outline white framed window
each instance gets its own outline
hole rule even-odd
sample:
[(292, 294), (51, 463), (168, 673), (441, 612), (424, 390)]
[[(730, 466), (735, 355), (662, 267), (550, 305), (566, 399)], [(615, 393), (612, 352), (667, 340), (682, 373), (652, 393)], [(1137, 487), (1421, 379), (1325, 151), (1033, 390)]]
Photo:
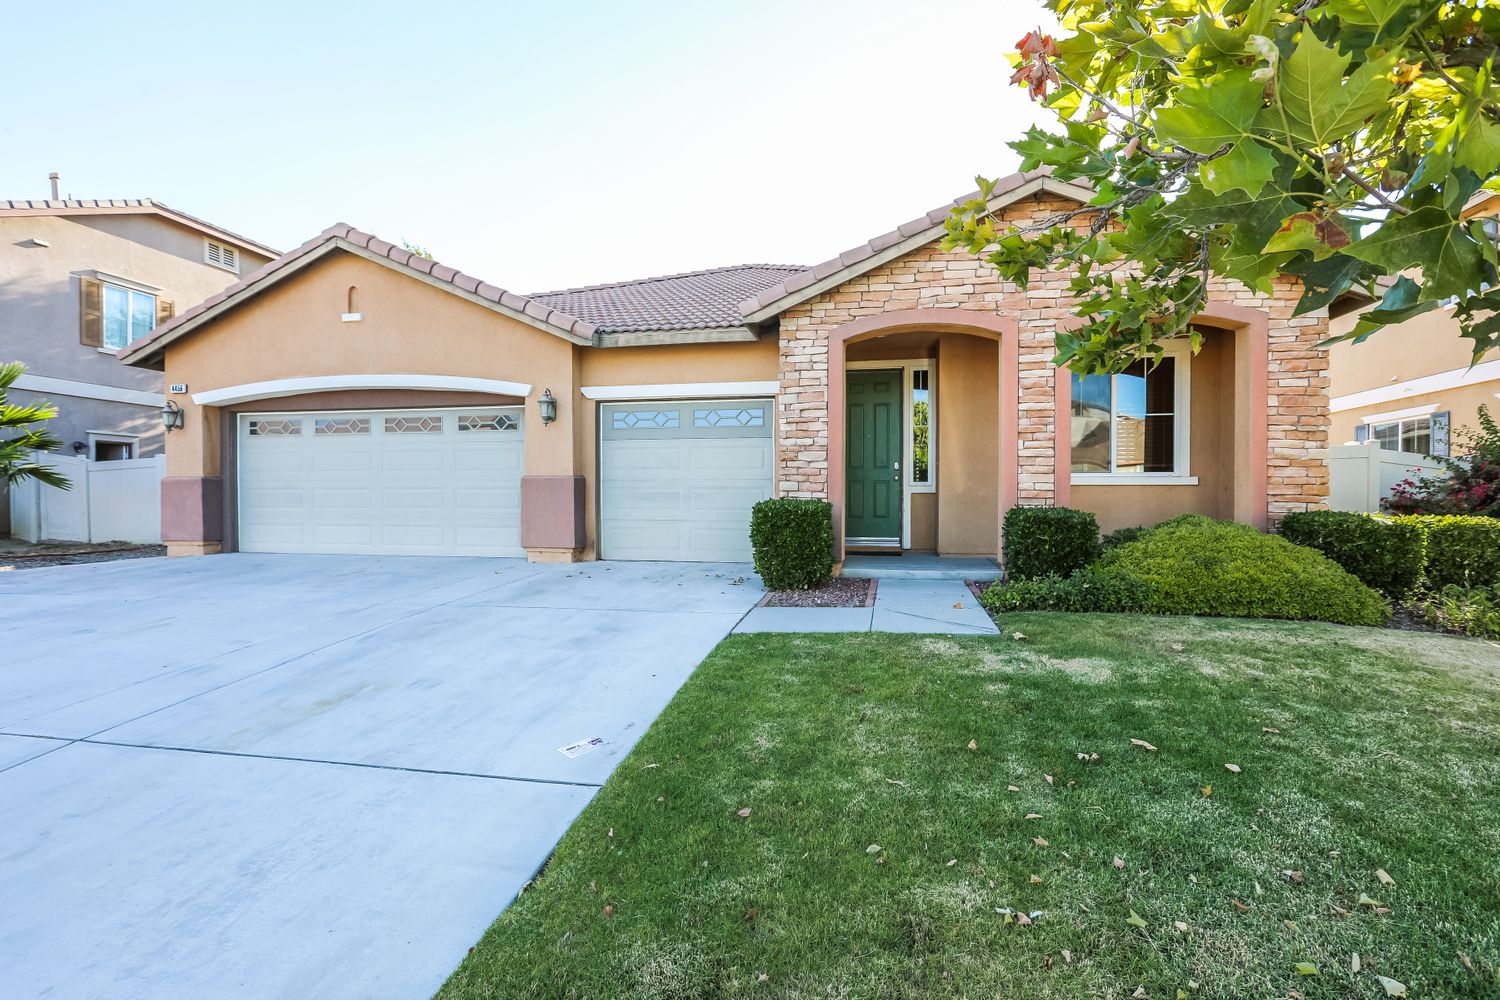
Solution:
[(1381, 449), (1441, 457), (1447, 457), (1449, 453), (1449, 414), (1445, 412), (1431, 412), (1426, 414), (1376, 416), (1365, 420), (1356, 430), (1356, 440), (1361, 441), (1374, 440)]
[(130, 460), (139, 457), (139, 440), (137, 436), (90, 431), (88, 435), (88, 451), (89, 459), (96, 462)]
[(1099, 483), (1128, 484), (1194, 484), (1189, 468), (1190, 346), (1187, 341), (1167, 345), (1165, 354), (1154, 367), (1140, 361), (1116, 375), (1072, 375), (1071, 418), (1072, 483), (1078, 484)]
[(906, 433), (908, 437), (906, 461), (908, 487), (913, 492), (936, 492), (936, 432), (935, 369), (928, 363), (908, 365), (906, 369)]
[(111, 350), (120, 350), (132, 341), (150, 333), (155, 328), (158, 310), (156, 294), (103, 280), (102, 285), (102, 347)]
[(235, 273), (239, 273), (240, 268), (237, 249), (226, 244), (207, 239), (205, 247), (205, 262)]

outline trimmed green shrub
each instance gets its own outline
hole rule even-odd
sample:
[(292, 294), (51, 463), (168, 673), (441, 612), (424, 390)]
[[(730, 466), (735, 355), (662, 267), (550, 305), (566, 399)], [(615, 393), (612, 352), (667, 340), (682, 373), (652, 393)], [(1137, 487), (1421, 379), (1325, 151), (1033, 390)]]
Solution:
[(1067, 578), (1051, 576), (993, 584), (984, 591), (980, 599), (983, 606), (993, 613), (1024, 611), (1102, 612), (1128, 613), (1141, 611), (1149, 605), (1151, 596), (1149, 587), (1124, 572), (1106, 576), (1091, 566), (1077, 571)]
[(1136, 540), (1151, 529), (1145, 526), (1135, 526), (1116, 529), (1106, 534), (1101, 538), (1100, 545), (1101, 553)]
[(1450, 585), (1434, 593), (1424, 594), (1413, 606), (1428, 624), (1436, 628), (1478, 637), (1500, 638), (1500, 586), (1468, 588)]
[(820, 586), (830, 578), (833, 564), (832, 507), (827, 501), (795, 498), (774, 498), (759, 501), (752, 508), (750, 535), (755, 569), (768, 590), (806, 590)]
[(1291, 542), (1318, 550), (1369, 586), (1394, 599), (1410, 594), (1422, 577), (1424, 561), (1424, 534), (1416, 525), (1352, 512), (1315, 510), (1288, 514), (1280, 523), (1280, 534)]
[(1152, 595), (1143, 611), (1167, 614), (1318, 620), (1357, 625), (1379, 625), (1389, 617), (1390, 609), (1385, 599), (1316, 550), (1299, 546), (1281, 537), (1266, 535), (1247, 525), (1217, 521), (1198, 515), (1185, 515), (1159, 525), (1135, 541), (1111, 550), (1097, 564), (1103, 576), (1131, 576), (1149, 587)]
[(1068, 508), (1018, 506), (1006, 511), (1003, 528), (1003, 562), (1007, 578), (1012, 581), (1050, 576), (1065, 577), (1094, 561), (1098, 554), (1099, 536), (1097, 521), (1092, 513)]
[(1413, 525), (1423, 532), (1426, 540), (1425, 573), (1427, 586), (1435, 590), (1451, 585), (1464, 587), (1485, 586), (1500, 583), (1500, 519), (1471, 515), (1404, 515), (1389, 518), (1394, 522)]

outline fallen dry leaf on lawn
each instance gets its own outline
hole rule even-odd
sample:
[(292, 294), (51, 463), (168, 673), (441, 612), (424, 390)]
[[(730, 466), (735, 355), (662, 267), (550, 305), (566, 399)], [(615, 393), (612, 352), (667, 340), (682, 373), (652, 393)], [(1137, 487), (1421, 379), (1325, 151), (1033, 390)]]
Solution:
[(1180, 932), (1185, 933), (1189, 931), (1189, 926), (1186, 922), (1178, 920), (1180, 921), (1174, 921), (1173, 927)]
[(971, 751), (977, 750), (977, 740), (971, 739), (967, 745), (967, 749)]
[(1021, 632), (1017, 631), (1011, 633), (1011, 637), (1014, 641), (1021, 642), (1027, 641), (1029, 637)]
[(1020, 791), (1019, 787), (1012, 784), (1007, 786), (1007, 791), (1009, 792), (1016, 793)]
[(1466, 954), (1462, 952), (1456, 952), (1457, 956), (1460, 962), (1467, 971), (1474, 975), (1475, 971), (1471, 958)]
[(1387, 885), (1394, 885), (1394, 879), (1383, 869), (1377, 868), (1375, 871), (1375, 875), (1382, 884)]
[(602, 913), (606, 918), (610, 918), (614, 915), (615, 909), (612, 904), (606, 904), (603, 908)]
[(1270, 734), (1279, 735), (1281, 731), (1277, 728), (1273, 727), (1263, 727), (1262, 730), (1263, 734)]
[(1071, 964), (1072, 960), (1072, 955), (1071, 951), (1067, 949), (1064, 949), (1060, 952), (1066, 964)]
[(1252, 907), (1236, 898), (1232, 898), (1231, 902), (1240, 913), (1251, 912)]
[(757, 982), (764, 983), (769, 981), (769, 975), (765, 973), (759, 973), (757, 976)]
[(1213, 785), (1209, 784), (1202, 787), (1200, 791), (1203, 797), (1211, 797), (1213, 789)]
[(1361, 893), (1357, 901), (1357, 905), (1375, 908), (1384, 907), (1384, 903), (1369, 896), (1367, 894)]
[(1362, 965), (1360, 955), (1356, 952), (1351, 955), (1351, 972), (1354, 974), (1358, 974), (1361, 970)]
[(1132, 1000), (1149, 1000), (1149, 995), (1143, 986), (1138, 986), (1132, 994)]
[(1309, 962), (1301, 962), (1294, 965), (1294, 971), (1301, 976), (1319, 976), (1319, 971), (1317, 966)]
[(1283, 870), (1281, 874), (1295, 884), (1303, 884), (1305, 880), (1305, 876), (1301, 871), (1293, 870)]
[(1395, 980), (1388, 977), (1377, 975), (1376, 978), (1385, 991), (1387, 997), (1400, 998), (1408, 997), (1407, 987), (1403, 984)]
[(866, 854), (874, 854), (879, 852), (881, 848), (878, 844), (872, 843), (866, 849)]
[(1157, 747), (1143, 740), (1131, 738), (1129, 742), (1133, 745), (1141, 748), (1150, 752), (1154, 752), (1157, 751)]
[(1146, 921), (1142, 918), (1132, 909), (1129, 911), (1129, 915), (1126, 920), (1127, 924), (1144, 930), (1148, 925)]
[(1021, 926), (1029, 926), (1032, 922), (1029, 916), (1023, 912), (1018, 912), (1015, 916), (1016, 923)]
[(1185, 645), (1179, 642), (1170, 643), (1171, 650), (1175, 652), (1181, 652), (1185, 650)]
[(748, 806), (737, 811), (737, 815), (741, 818), (747, 818), (751, 815), (752, 809)]
[(1037, 885), (1042, 883), (1042, 879), (1038, 875), (1032, 874), (1029, 878), (1030, 885), (1031, 884)]
[(1030, 820), (1036, 820), (1042, 818), (1042, 814), (1032, 813), (1026, 814), (1025, 819)]
[(607, 838), (614, 838), (615, 834), (613, 826), (607, 830)]
[(1033, 840), (1034, 846), (1041, 847), (1049, 846), (1049, 842), (1045, 839), (1041, 837), (1034, 837)]
[(907, 784), (903, 781), (895, 779), (886, 778), (885, 781), (890, 784), (896, 785), (903, 788), (908, 788)]
[(1114, 868), (1118, 870), (1123, 870), (1125, 866), (1124, 858), (1117, 856), (1114, 858), (1112, 863)]
[(1053, 775), (1049, 774), (1044, 774), (1044, 779), (1049, 785), (1053, 785), (1055, 782)]
[(1242, 770), (1239, 765), (1232, 763), (1225, 763), (1225, 769), (1231, 773), (1235, 774), (1239, 774)]

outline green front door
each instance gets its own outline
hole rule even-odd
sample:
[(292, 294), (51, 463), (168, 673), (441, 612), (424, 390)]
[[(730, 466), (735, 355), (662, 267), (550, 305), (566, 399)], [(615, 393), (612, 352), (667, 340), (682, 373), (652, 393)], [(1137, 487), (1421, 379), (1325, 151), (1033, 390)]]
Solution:
[(845, 535), (849, 541), (872, 540), (900, 543), (902, 518), (902, 372), (898, 370), (853, 371), (847, 374), (846, 408)]

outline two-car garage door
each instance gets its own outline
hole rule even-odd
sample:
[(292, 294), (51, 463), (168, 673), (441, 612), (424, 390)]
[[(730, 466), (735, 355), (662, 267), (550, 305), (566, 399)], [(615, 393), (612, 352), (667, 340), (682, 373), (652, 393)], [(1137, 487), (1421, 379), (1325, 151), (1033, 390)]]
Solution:
[(237, 430), (239, 547), (242, 551), (383, 554), (520, 556), (520, 481), (523, 469), (523, 410), (518, 407), (355, 412), (241, 414)]
[(752, 504), (773, 494), (774, 406), (768, 399), (611, 403), (600, 407), (599, 538), (602, 559), (709, 561), (747, 561), (751, 555), (748, 534)]
[[(252, 552), (520, 556), (520, 484), (523, 473), (523, 408), (302, 412), (240, 414), (237, 430), (238, 548)], [(600, 406), (600, 456), (597, 488), (599, 555), (609, 560), (745, 561), (751, 557), (748, 530), (751, 505), (773, 494), (774, 406), (769, 399), (609, 403)]]

